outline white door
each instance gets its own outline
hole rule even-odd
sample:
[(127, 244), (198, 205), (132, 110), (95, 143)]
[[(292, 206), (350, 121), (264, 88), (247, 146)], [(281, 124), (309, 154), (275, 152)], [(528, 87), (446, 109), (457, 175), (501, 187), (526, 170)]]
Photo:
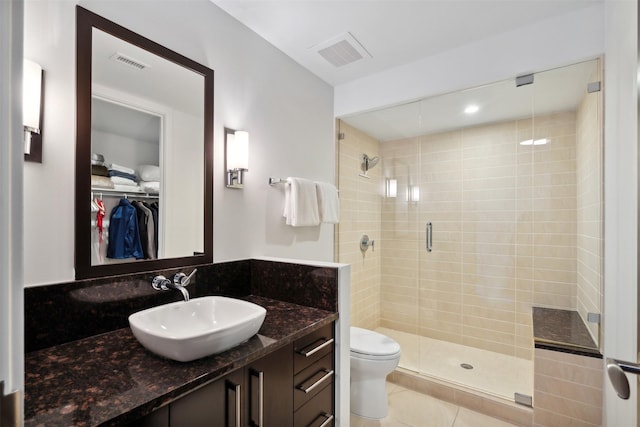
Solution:
[[(0, 395), (9, 393), (10, 397), (4, 397), (0, 419), (1, 425), (22, 425), (22, 399), (24, 386), (23, 349), (23, 314), (22, 191), (23, 152), (22, 143), (22, 116), (21, 105), (22, 89), (21, 82), (23, 54), (23, 0), (0, 1), (0, 82), (0, 380), (3, 384), (3, 390)], [(18, 411), (7, 410), (9, 405)], [(10, 400), (12, 404), (5, 405)]]
[[(605, 0), (605, 7), (605, 182), (605, 221), (604, 238), (605, 242), (604, 327), (604, 348), (605, 358), (613, 358), (633, 362), (638, 361), (638, 276), (638, 121), (637, 111), (638, 9), (637, 1), (625, 0)], [(626, 374), (630, 387), (630, 398), (626, 400), (619, 398), (610, 381), (605, 378), (605, 417), (607, 426), (636, 426), (638, 421), (638, 377), (632, 374)]]

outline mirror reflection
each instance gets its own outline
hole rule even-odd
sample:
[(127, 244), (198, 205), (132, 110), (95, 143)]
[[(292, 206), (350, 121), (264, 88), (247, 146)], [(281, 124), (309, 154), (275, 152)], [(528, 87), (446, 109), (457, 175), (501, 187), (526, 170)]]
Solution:
[(212, 123), (213, 71), (78, 6), (78, 116), (76, 182), (76, 277), (80, 278), (210, 262), (212, 258), (210, 233), (211, 209), (207, 200), (211, 200), (212, 150)]
[(92, 52), (92, 110), (91, 133), (92, 171), (92, 210), (96, 213), (95, 225), (92, 229), (92, 265), (146, 259), (187, 256), (203, 252), (203, 184), (202, 141), (204, 137), (204, 80), (202, 76), (135, 46), (94, 28)]

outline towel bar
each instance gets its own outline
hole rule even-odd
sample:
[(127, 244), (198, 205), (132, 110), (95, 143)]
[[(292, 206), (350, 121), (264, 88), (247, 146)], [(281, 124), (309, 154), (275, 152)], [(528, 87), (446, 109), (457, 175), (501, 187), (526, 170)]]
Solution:
[[(270, 177), (269, 180), (269, 185), (282, 184), (289, 184), (289, 182), (287, 180), (287, 179), (280, 178), (276, 178)], [(339, 189), (335, 190), (339, 193), (340, 191)]]
[(269, 180), (269, 185), (272, 185), (282, 183), (288, 184), (287, 180), (286, 179), (278, 178), (274, 178), (270, 177)]

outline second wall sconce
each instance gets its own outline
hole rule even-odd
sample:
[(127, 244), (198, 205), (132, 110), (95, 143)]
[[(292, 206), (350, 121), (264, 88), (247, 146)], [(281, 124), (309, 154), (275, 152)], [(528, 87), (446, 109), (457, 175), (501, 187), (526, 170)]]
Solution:
[(41, 144), (42, 102), (43, 70), (38, 64), (30, 60), (24, 59), (23, 64), (23, 104), (24, 148), (25, 160), (32, 161), (41, 162)]
[(385, 182), (385, 197), (390, 198), (396, 198), (397, 196), (397, 179), (393, 179), (387, 178)]
[(226, 188), (244, 188), (244, 173), (248, 171), (248, 150), (249, 134), (245, 131), (237, 131), (225, 128), (225, 152)]
[(418, 185), (409, 185), (407, 189), (407, 202), (412, 203), (416, 203), (420, 201), (420, 189)]

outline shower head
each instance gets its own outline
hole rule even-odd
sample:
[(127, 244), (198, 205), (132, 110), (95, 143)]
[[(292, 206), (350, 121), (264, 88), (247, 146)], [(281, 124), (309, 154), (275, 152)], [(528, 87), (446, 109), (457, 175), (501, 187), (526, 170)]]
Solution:
[(379, 157), (374, 157), (370, 158), (367, 154), (363, 154), (363, 161), (362, 166), (365, 173), (369, 170), (376, 166), (379, 161)]

